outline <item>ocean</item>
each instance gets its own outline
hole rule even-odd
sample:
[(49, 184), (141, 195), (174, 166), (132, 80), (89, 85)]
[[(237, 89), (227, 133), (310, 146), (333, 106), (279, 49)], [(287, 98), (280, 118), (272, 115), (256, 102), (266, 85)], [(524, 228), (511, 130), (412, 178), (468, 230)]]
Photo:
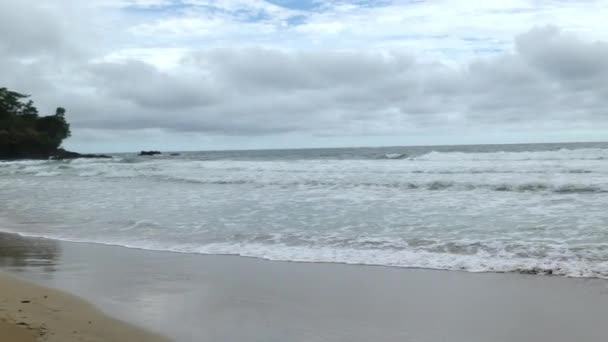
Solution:
[(539, 144), (233, 151), (185, 152), (177, 156), (140, 157), (135, 154), (115, 154), (112, 159), (84, 159), (64, 161), (22, 161), (0, 162), (0, 231), (60, 240), (116, 245), (134, 248), (185, 253), (226, 254), (286, 261), (343, 263), (480, 272), (516, 272), (577, 277), (608, 278), (608, 143), (578, 143), (574, 144)]

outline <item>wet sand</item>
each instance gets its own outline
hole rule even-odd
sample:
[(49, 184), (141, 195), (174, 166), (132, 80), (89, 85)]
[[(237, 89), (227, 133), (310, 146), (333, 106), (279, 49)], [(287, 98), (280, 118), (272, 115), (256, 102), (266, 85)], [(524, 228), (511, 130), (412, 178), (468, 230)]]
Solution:
[(123, 342), (138, 341), (142, 342), (165, 341), (161, 338), (143, 330), (113, 319), (101, 313), (91, 305), (82, 300), (62, 292), (31, 284), (4, 273), (0, 273), (0, 341), (15, 342), (29, 342), (38, 341), (59, 342), (82, 341), (106, 341)]
[(608, 341), (608, 281), (595, 279), (570, 279), (558, 277), (511, 274), (483, 274), (351, 265), (275, 262), (230, 256), (215, 256), (158, 252), (99, 245), (19, 238), (12, 235), (0, 235), (0, 268), (35, 283), (64, 290), (91, 301), (107, 314), (184, 342), (216, 341), (307, 341), (494, 342), (533, 341), (569, 342), (573, 341), (600, 342)]
[(40, 331), (22, 327), (13, 322), (2, 319), (0, 322), (0, 334), (4, 341), (19, 342), (35, 342), (37, 338), (41, 335)]

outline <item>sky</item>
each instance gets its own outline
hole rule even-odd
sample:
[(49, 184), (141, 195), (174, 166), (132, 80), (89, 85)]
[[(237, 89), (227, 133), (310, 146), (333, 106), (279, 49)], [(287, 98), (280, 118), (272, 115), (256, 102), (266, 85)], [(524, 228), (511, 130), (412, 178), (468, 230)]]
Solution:
[(607, 141), (608, 131), (608, 0), (522, 0), (500, 1), (449, 0), (377, 0), (328, 1), (310, 0), (0, 0), (0, 85), (29, 94), (42, 112), (51, 114), (58, 105), (66, 108), (73, 135), (63, 144), (69, 149), (86, 152), (112, 152), (146, 150), (197, 150), (502, 143), (582, 141)]

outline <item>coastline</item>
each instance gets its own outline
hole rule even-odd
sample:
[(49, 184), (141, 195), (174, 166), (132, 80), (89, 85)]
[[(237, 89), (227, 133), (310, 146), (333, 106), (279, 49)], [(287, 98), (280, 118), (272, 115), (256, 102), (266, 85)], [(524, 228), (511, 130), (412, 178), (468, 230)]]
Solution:
[(96, 342), (109, 341), (120, 342), (139, 341), (143, 342), (152, 341), (161, 342), (167, 340), (136, 327), (109, 317), (99, 311), (92, 305), (79, 298), (57, 290), (36, 285), (0, 270), (0, 335), (3, 341), (20, 342), (46, 341), (51, 342), (87, 341)]
[(437, 342), (449, 340), (455, 342), (510, 342), (514, 341), (567, 342), (578, 340), (589, 342), (604, 342), (608, 332), (604, 319), (608, 314), (608, 280), (515, 274), (477, 273), (323, 263), (301, 263), (272, 261), (236, 256), (172, 253), (103, 245), (21, 237), (10, 234), (0, 234), (0, 269), (42, 286), (59, 289), (86, 299), (109, 316), (161, 334), (179, 342), (221, 341), (318, 341), (329, 342), (354, 341)]

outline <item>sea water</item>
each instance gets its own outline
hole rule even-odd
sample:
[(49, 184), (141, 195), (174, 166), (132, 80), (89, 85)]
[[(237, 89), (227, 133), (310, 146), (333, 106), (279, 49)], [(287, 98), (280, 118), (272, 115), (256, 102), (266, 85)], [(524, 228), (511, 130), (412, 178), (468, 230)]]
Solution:
[(311, 262), (330, 262), (485, 272), (520, 272), (582, 277), (608, 278), (608, 143), (542, 144), (237, 151), (185, 152), (177, 156), (140, 157), (133, 154), (119, 154), (110, 159), (83, 159), (63, 161), (28, 161), (0, 162), (0, 230), (55, 239), (118, 245), (135, 248), (189, 253), (230, 254), (276, 260)]

